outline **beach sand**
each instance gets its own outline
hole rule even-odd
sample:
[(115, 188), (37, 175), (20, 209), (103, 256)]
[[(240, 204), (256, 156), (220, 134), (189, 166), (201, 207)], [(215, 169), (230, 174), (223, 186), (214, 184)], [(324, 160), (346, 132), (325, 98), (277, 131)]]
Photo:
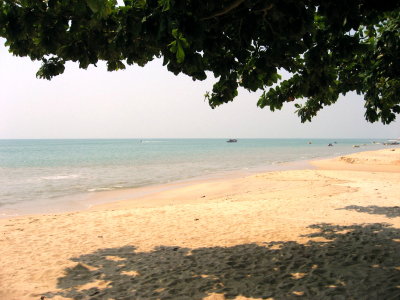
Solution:
[(277, 171), (226, 180), (215, 179), (158, 192), (134, 199), (99, 205), (85, 211), (52, 215), (38, 215), (0, 220), (0, 299), (73, 299), (276, 299), (400, 299), (400, 148), (358, 153), (332, 159), (313, 162), (317, 169)]

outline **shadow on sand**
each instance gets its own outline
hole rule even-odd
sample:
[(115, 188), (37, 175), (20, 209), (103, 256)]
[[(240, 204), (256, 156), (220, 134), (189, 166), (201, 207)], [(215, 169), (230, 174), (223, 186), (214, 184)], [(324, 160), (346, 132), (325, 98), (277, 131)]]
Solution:
[(340, 210), (354, 210), (358, 212), (364, 213), (375, 214), (384, 215), (389, 218), (391, 218), (400, 217), (400, 207), (398, 206), (389, 207), (381, 206), (374, 206), (376, 205), (371, 206), (367, 206), (363, 207), (364, 206), (350, 205), (352, 206), (347, 206), (343, 208), (337, 209)]
[[(239, 295), (251, 298), (296, 299), (400, 299), (400, 230), (384, 224), (375, 224), (347, 226), (336, 226), (328, 224), (311, 225), (317, 231), (309, 236), (311, 240), (306, 245), (293, 242), (274, 242), (263, 245), (245, 244), (229, 247), (217, 247), (190, 249), (175, 247), (158, 247), (150, 252), (135, 252), (135, 247), (129, 246), (117, 248), (102, 249), (72, 259), (78, 265), (65, 270), (65, 276), (58, 279), (59, 291), (49, 292), (43, 296), (51, 298), (58, 295), (78, 299), (201, 299), (212, 293), (223, 294), (226, 299), (232, 299)], [(102, 288), (90, 287), (91, 282), (94, 286), (96, 282), (106, 281)], [(320, 241), (311, 241), (318, 236)]]

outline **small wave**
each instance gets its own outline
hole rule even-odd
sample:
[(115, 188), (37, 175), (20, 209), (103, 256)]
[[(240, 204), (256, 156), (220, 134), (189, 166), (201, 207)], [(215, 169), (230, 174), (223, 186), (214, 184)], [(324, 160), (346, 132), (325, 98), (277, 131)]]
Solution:
[(89, 192), (107, 191), (123, 188), (124, 188), (123, 186), (117, 185), (115, 186), (109, 187), (105, 187), (93, 188), (86, 190)]
[(89, 192), (105, 191), (113, 190), (113, 188), (99, 187), (101, 188), (93, 188), (86, 190)]
[(141, 143), (164, 143), (168, 141), (166, 141), (141, 141)]
[(0, 218), (3, 217), (15, 217), (20, 215), (17, 213), (0, 213)]
[(68, 175), (62, 175), (46, 176), (40, 177), (40, 179), (50, 180), (54, 180), (71, 179), (78, 178), (81, 176), (78, 174), (70, 174)]

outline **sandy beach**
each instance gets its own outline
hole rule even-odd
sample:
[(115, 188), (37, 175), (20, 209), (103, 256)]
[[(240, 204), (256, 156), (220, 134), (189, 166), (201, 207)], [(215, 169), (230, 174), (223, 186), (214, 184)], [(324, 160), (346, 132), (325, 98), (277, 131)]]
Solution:
[(204, 181), (135, 198), (95, 206), (88, 210), (73, 213), (36, 215), (0, 220), (0, 300), (46, 299), (249, 299), (400, 299), (400, 148), (358, 153), (330, 159), (312, 162), (316, 169), (276, 171), (242, 177)]

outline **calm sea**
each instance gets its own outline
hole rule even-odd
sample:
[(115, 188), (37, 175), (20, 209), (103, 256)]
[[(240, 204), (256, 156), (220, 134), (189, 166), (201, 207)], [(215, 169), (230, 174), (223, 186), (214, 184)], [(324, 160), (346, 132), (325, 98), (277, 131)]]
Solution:
[[(367, 139), (339, 139), (335, 140), (317, 139), (241, 139), (236, 143), (228, 143), (223, 139), (98, 139), (82, 139), (78, 140), (0, 140), (0, 215), (17, 215), (36, 206), (55, 207), (67, 199), (78, 195), (116, 189), (139, 187), (185, 180), (227, 172), (245, 170), (249, 171), (287, 162), (335, 156), (360, 151), (379, 149), (385, 147)], [(356, 143), (361, 148), (352, 148)], [(327, 147), (328, 143), (332, 143), (334, 147)]]

